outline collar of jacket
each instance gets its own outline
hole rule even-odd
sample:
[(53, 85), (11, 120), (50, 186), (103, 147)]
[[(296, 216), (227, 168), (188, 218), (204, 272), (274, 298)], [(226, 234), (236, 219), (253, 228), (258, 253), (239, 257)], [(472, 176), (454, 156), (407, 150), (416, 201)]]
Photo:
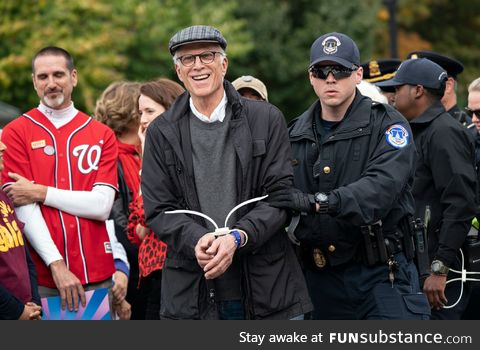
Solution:
[[(176, 99), (176, 100), (169, 110), (165, 112), (163, 118), (167, 121), (176, 122), (185, 117), (189, 117), (190, 110), (189, 101), (190, 95), (188, 91), (186, 91)], [(238, 93), (230, 82), (224, 79), (224, 87), (227, 98), (227, 103), (231, 105), (232, 109), (232, 119), (235, 119), (239, 117), (244, 106), (239, 94)]]
[(429, 123), (440, 115), (444, 113), (446, 113), (445, 109), (441, 103), (440, 101), (436, 101), (421, 114), (421, 115), (414, 119), (410, 121), (410, 124), (418, 124)]
[[(370, 118), (372, 103), (371, 99), (362, 95), (357, 88), (356, 95), (352, 103), (348, 109), (345, 117), (335, 131), (336, 134), (356, 130), (359, 128), (366, 127), (370, 122)], [(315, 140), (312, 127), (312, 121), (316, 114), (321, 112), (321, 106), (318, 99), (316, 102), (309, 107), (310, 108), (297, 118), (291, 123), (290, 136), (292, 139), (297, 138), (307, 138), (313, 141)]]
[[(169, 110), (165, 112), (161, 118), (157, 118), (153, 121), (152, 125), (162, 133), (168, 141), (182, 164), (191, 176), (193, 173), (193, 162), (191, 159), (191, 145), (188, 119), (191, 111), (190, 110), (189, 101), (190, 95), (187, 91), (178, 97)], [(232, 115), (231, 120), (235, 123), (241, 120), (241, 116), (244, 108), (244, 104), (240, 97), (239, 93), (235, 89), (231, 83), (224, 79), (224, 87), (228, 102), (226, 103), (232, 107)]]

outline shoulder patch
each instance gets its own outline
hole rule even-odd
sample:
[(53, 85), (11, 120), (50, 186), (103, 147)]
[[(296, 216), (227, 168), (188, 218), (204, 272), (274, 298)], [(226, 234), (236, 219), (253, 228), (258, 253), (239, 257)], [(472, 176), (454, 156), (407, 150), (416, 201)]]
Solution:
[(386, 141), (392, 146), (396, 148), (402, 148), (408, 145), (409, 143), (410, 136), (407, 130), (404, 126), (397, 124), (391, 126), (387, 129), (385, 133)]

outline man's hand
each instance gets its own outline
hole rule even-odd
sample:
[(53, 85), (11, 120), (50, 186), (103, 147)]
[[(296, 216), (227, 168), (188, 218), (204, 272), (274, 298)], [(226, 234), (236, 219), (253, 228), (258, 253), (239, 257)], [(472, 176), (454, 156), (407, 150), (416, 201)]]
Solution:
[(114, 304), (118, 304), (122, 302), (125, 298), (127, 293), (128, 282), (128, 278), (126, 274), (121, 271), (116, 271), (114, 274), (114, 284), (112, 288), (113, 302)]
[(22, 313), (19, 318), (19, 320), (40, 320), (41, 318), (41, 306), (39, 306), (32, 302), (27, 302), (24, 307), (24, 309)]
[[(203, 269), (205, 273), (205, 279), (214, 279), (222, 275), (228, 268), (231, 264), (233, 259), (234, 254), (237, 248), (235, 241), (235, 237), (230, 234), (226, 234), (228, 235), (221, 236), (212, 241), (210, 247), (204, 252), (209, 255), (214, 257), (205, 265)], [(214, 235), (208, 234), (212, 236)]]
[(131, 317), (131, 305), (124, 299), (123, 301), (118, 304), (114, 304), (113, 307), (114, 311), (118, 316), (120, 320), (129, 320)]
[(316, 204), (314, 199), (314, 195), (310, 194), (304, 193), (297, 189), (292, 187), (293, 188), (284, 188), (276, 190), (274, 189), (268, 193), (266, 200), (271, 206), (279, 208), (291, 209), (298, 212), (311, 213), (316, 213)]
[(79, 296), (83, 306), (87, 305), (86, 304), (86, 299), (84, 289), (79, 280), (73, 273), (69, 271), (65, 264), (63, 260), (59, 260), (51, 263), (49, 267), (52, 273), (52, 276), (56, 286), (60, 293), (61, 301), (61, 306), (63, 310), (67, 304), (70, 311), (78, 311), (79, 305)]
[(203, 268), (214, 258), (214, 254), (207, 253), (207, 249), (208, 250), (215, 239), (214, 235), (210, 234), (212, 233), (208, 233), (206, 234), (200, 238), (195, 247), (195, 255), (197, 259), (199, 266)]
[(10, 199), (12, 200), (15, 206), (20, 206), (34, 203), (35, 202), (39, 202), (43, 203), (46, 197), (47, 191), (47, 187), (43, 185), (36, 184), (30, 181), (22, 176), (15, 173), (9, 172), (9, 177), (16, 181), (16, 182), (6, 187), (5, 191)]
[(447, 276), (441, 275), (435, 275), (431, 274), (424, 282), (423, 290), (427, 297), (430, 304), (432, 308), (439, 310), (448, 303), (448, 301), (444, 293), (446, 285), (446, 280)]

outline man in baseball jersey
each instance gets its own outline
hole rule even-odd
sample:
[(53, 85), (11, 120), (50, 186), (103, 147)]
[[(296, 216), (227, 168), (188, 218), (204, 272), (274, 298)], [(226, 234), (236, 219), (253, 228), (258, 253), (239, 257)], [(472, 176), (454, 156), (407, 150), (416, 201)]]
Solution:
[(62, 307), (67, 304), (70, 310), (78, 310), (79, 300), (86, 305), (85, 290), (111, 286), (111, 278), (115, 271), (114, 260), (105, 222), (109, 215), (117, 187), (117, 172), (116, 168), (117, 152), (115, 137), (111, 130), (75, 108), (71, 99), (73, 89), (77, 84), (77, 73), (71, 56), (66, 50), (56, 47), (47, 47), (40, 50), (32, 59), (32, 77), (34, 87), (40, 99), (39, 106), (29, 111), (8, 124), (3, 131), (2, 140), (8, 147), (4, 157), (4, 169), (2, 173), (3, 187), (16, 206), (19, 219), (25, 223), (25, 233), (33, 249), (32, 255), (38, 274), (40, 296), (61, 295)]

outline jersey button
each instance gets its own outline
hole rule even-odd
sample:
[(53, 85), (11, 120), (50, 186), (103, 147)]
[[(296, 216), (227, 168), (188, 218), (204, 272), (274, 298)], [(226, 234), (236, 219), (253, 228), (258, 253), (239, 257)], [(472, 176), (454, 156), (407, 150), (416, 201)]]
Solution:
[(65, 178), (61, 178), (60, 180), (61, 182), (65, 182)]
[(333, 245), (329, 245), (328, 247), (328, 251), (331, 253), (333, 253), (336, 249), (337, 248)]
[(323, 169), (323, 171), (325, 174), (329, 174), (331, 172), (331, 168), (329, 166), (325, 166)]

